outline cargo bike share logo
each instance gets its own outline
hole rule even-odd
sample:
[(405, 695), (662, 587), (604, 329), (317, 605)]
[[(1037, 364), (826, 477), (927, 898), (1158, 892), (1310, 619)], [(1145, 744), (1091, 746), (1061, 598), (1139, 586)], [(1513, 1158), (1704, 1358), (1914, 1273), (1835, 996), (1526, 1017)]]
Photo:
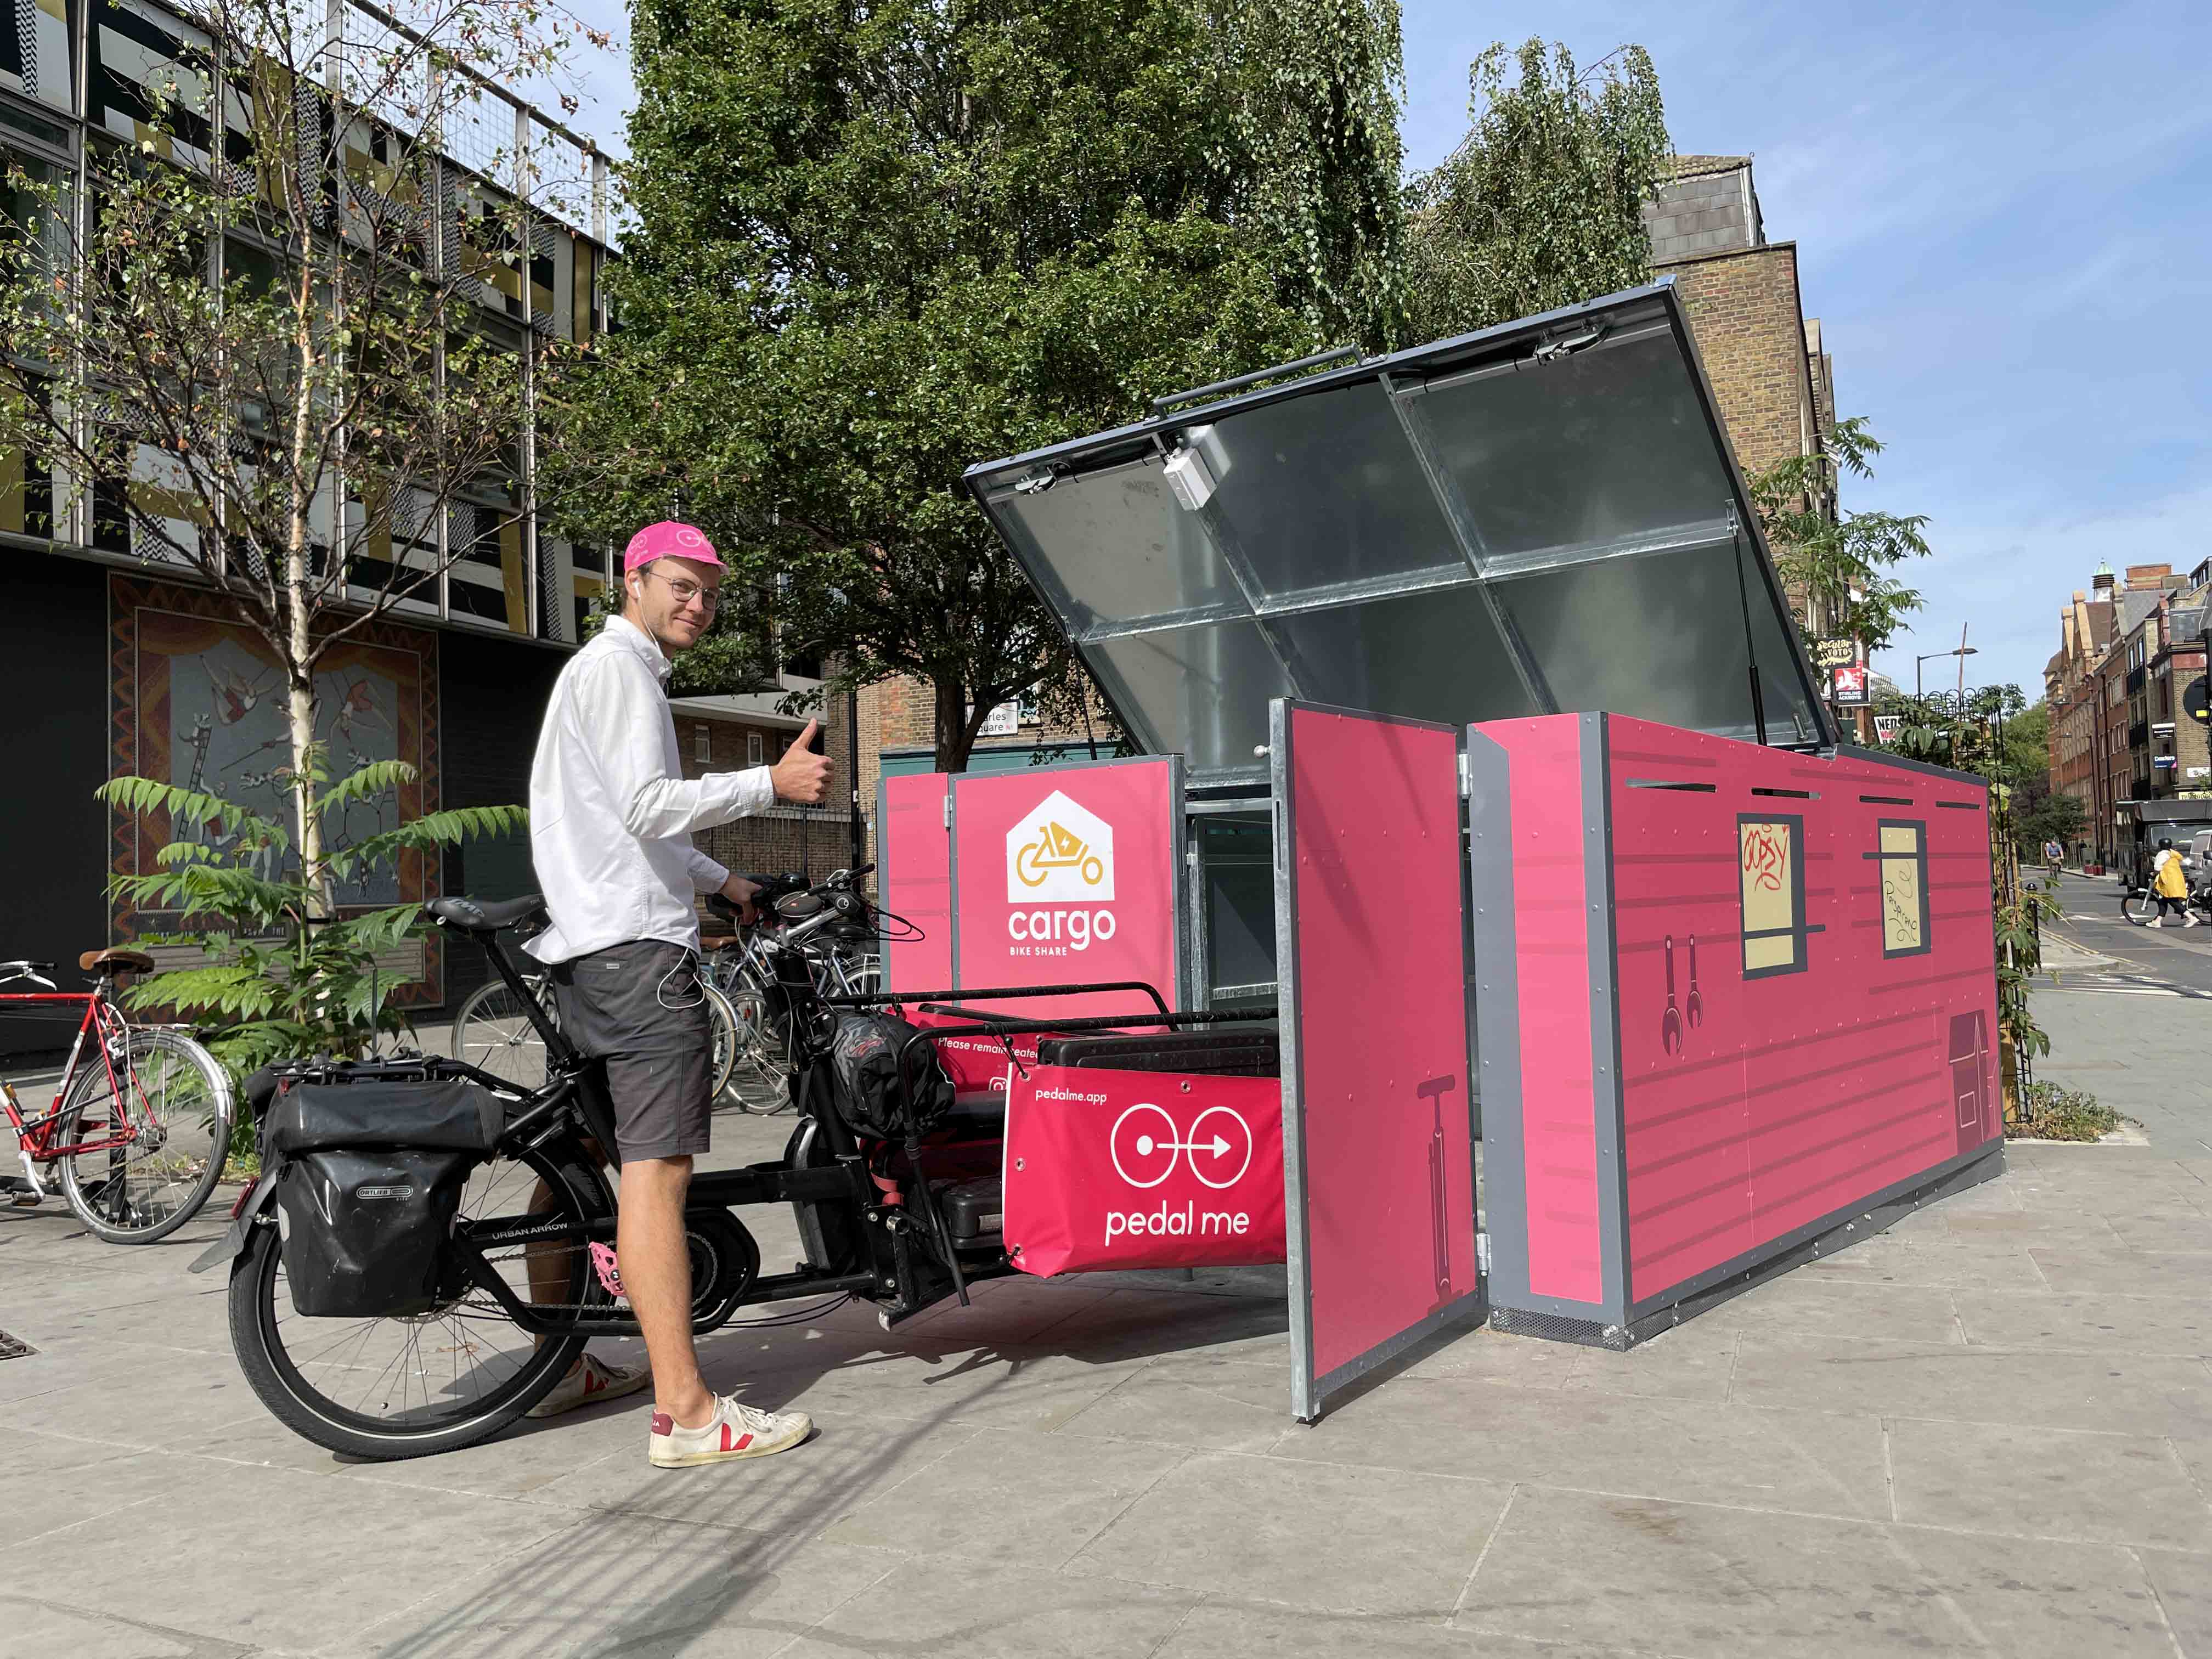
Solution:
[(1064, 956), (1114, 939), (1118, 925), (1110, 905), (1115, 896), (1113, 827), (1057, 789), (1006, 832), (1009, 953), (1017, 956)]

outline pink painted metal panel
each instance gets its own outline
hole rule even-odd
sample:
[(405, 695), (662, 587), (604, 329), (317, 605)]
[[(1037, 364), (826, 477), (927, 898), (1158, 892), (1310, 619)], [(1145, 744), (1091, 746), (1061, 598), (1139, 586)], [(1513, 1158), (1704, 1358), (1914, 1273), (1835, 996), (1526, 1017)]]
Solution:
[[(1084, 981), (1141, 981), (1156, 988), (1172, 1009), (1176, 1001), (1178, 842), (1182, 832), (1174, 762), (1165, 758), (963, 777), (957, 781), (954, 835), (958, 919), (957, 981), (962, 986), (1028, 986)], [(1126, 992), (1037, 999), (1005, 1005), (1031, 1018), (1125, 1012), (1147, 1006), (1141, 994)]]
[(1459, 867), (1460, 828), (1455, 732), (1293, 706), (1289, 712), (1297, 1003), (1297, 1047), (1306, 1199), (1306, 1273), (1310, 1292), (1313, 1372), (1317, 1378), (1352, 1363), (1477, 1288)]
[(879, 831), (883, 869), (882, 901), (885, 908), (915, 925), (923, 935), (920, 939), (889, 942), (884, 953), (887, 989), (941, 990), (952, 984), (951, 853), (945, 812), (950, 779), (945, 774), (892, 775), (883, 780), (883, 821)]
[(1572, 714), (1485, 723), (1478, 729), (1507, 751), (1511, 780), (1514, 920), (1521, 1045), (1524, 1170), (1530, 1291), (1592, 1304), (1602, 1299), (1602, 1279), (1596, 1112), (1613, 1109), (1609, 1097), (1600, 1104), (1594, 1085), (1581, 720)]
[[(1995, 999), (1985, 793), (1973, 784), (1850, 757), (1826, 761), (1613, 716), (1608, 720), (1632, 1300), (1641, 1301), (1990, 1140), (1999, 1132), (1994, 1053)], [(1793, 938), (1746, 933), (1748, 921), (1771, 923), (1778, 906), (1792, 911)], [(1674, 941), (1676, 1018), (1668, 1018), (1667, 957)]]

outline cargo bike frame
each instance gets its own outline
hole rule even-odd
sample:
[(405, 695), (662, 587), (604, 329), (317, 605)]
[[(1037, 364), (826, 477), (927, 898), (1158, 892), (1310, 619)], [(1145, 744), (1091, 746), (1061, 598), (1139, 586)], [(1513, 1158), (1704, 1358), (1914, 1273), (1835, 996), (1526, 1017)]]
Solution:
[[(549, 1081), (530, 1091), (461, 1062), (432, 1060), (288, 1066), (286, 1075), (304, 1082), (465, 1081), (498, 1097), (505, 1121), (471, 1184), (490, 1196), (455, 1218), (432, 1306), (420, 1314), (345, 1321), (299, 1314), (284, 1283), (278, 1158), (239, 1202), (229, 1232), (194, 1267), (229, 1263), (232, 1341), (250, 1383), (277, 1417), (308, 1439), (351, 1455), (393, 1460), (457, 1449), (496, 1434), (544, 1396), (592, 1336), (635, 1336), (613, 1257), (617, 1207), (599, 1150), (614, 1145), (614, 1119), (602, 1069), (538, 1012)], [(1156, 987), (1135, 981), (901, 994), (823, 994), (803, 959), (805, 924), (787, 929), (778, 967), (796, 1007), (799, 1053), (792, 1085), (799, 1115), (781, 1159), (693, 1175), (684, 1215), (693, 1273), (693, 1330), (801, 1322), (852, 1297), (875, 1304), (886, 1329), (979, 1280), (1014, 1272), (998, 1231), (954, 1232), (939, 1200), (947, 1187), (997, 1176), (1003, 1137), (1003, 1097), (963, 1097), (941, 1122), (890, 1141), (855, 1134), (826, 1056), (839, 1013), (911, 1006), (959, 1021), (915, 1032), (898, 1056), (905, 1123), (918, 1122), (911, 1092), (920, 1053), (951, 1037), (1013, 1036), (1200, 1025), (1235, 1015), (1171, 1013)], [(535, 912), (527, 900), (490, 907), (451, 898), (430, 906), (438, 923), (482, 945), (496, 975), (518, 988), (521, 975), (497, 935)], [(1034, 1021), (955, 1005), (1103, 991), (1141, 996), (1151, 1006), (1124, 1015)], [(792, 1205), (805, 1256), (787, 1273), (762, 1273), (758, 1246), (738, 1212), (763, 1204)], [(866, 902), (847, 887), (823, 885), (820, 926)], [(735, 1321), (739, 1310), (826, 1297), (763, 1320)]]

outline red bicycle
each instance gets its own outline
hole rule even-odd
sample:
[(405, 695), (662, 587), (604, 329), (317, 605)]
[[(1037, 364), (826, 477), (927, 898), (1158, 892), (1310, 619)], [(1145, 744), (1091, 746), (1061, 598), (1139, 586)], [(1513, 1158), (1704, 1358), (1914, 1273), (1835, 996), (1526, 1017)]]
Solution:
[[(151, 972), (156, 963), (142, 951), (114, 948), (84, 953), (78, 965), (94, 978), (89, 992), (62, 992), (49, 977), (55, 964), (23, 961), (0, 963), (0, 1013), (47, 1017), (63, 1007), (82, 1006), (82, 1017), (50, 1106), (42, 1115), (27, 1119), (13, 1085), (0, 1079), (0, 1101), (16, 1138), (22, 1176), (0, 1178), (0, 1188), (16, 1207), (34, 1207), (50, 1195), (39, 1168), (58, 1169), (60, 1193), (93, 1234), (112, 1243), (149, 1243), (173, 1231), (196, 1214), (222, 1179), (235, 1112), (228, 1073), (206, 1049), (181, 1030), (131, 1024), (115, 998), (125, 975)], [(5, 987), (26, 983), (40, 988), (13, 992)]]

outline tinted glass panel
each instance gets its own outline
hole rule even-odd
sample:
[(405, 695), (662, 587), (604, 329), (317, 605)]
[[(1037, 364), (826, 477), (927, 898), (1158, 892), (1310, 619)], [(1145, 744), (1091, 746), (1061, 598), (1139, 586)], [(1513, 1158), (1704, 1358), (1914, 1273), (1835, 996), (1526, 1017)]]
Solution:
[(1267, 702), (1294, 692), (1255, 624), (1242, 622), (1121, 637), (1090, 647), (1109, 681), (1109, 690), (1150, 753), (1182, 752), (1196, 769), (1247, 769), (1263, 763), (1253, 751), (1268, 742)]
[(1237, 590), (1197, 515), (1179, 507), (1170, 494), (1160, 462), (1146, 460), (1079, 477), (1063, 477), (1045, 491), (1027, 495), (1010, 493), (994, 506), (1024, 542), (1022, 550), (1030, 568), (1045, 573), (1073, 629), (1079, 632), (1097, 623), (1142, 618), (1236, 599)]
[(1680, 726), (1748, 739), (1754, 738), (1741, 600), (1729, 543), (1659, 555), (1597, 561), (1491, 585), (1525, 641), (1561, 712), (1610, 710)]
[(1481, 595), (1472, 586), (1415, 593), (1385, 601), (1280, 617), (1274, 623), (1291, 647), (1302, 688), (1308, 697), (1322, 702), (1457, 724), (1541, 713), (1528, 699)]
[(1212, 503), (1266, 593), (1273, 596), (1381, 576), (1464, 565), (1431, 488), (1381, 386), (1371, 380), (1331, 393), (1262, 405), (1191, 433), (1192, 445), (1206, 461), (1218, 485)]
[(1664, 329), (1654, 329), (1639, 338), (1600, 343), (1547, 364), (1529, 362), (1431, 391), (1419, 401), (1441, 465), (1458, 486), (1489, 555), (1612, 542), (1726, 516), (1733, 489), (1685, 360)]

